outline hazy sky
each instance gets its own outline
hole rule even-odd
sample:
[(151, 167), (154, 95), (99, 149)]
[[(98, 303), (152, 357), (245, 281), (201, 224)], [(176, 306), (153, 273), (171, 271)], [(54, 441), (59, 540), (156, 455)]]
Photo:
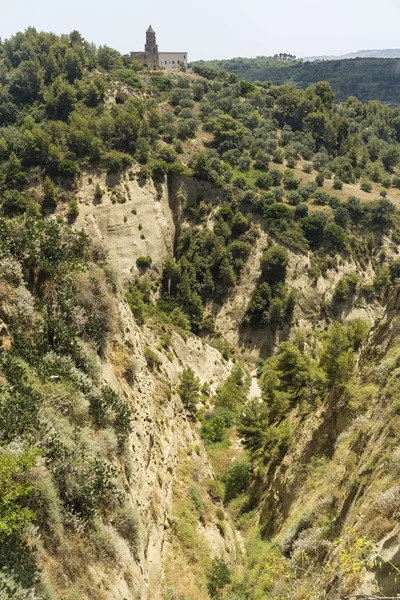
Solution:
[(58, 2), (51, 0), (24, 0), (12, 1), (0, 0), (3, 6), (0, 24), (0, 37), (4, 39), (31, 25), (41, 30), (65, 33), (78, 29), (84, 37), (97, 45), (106, 44), (126, 53), (131, 50), (141, 50), (144, 43), (144, 33), (150, 23), (156, 31), (159, 49), (165, 51), (188, 51), (189, 60), (264, 55), (286, 52), (300, 56), (328, 54), (341, 54), (361, 49), (400, 48), (400, 0), (256, 0), (202, 0), (195, 2), (179, 0), (166, 1), (156, 0), (65, 0)]

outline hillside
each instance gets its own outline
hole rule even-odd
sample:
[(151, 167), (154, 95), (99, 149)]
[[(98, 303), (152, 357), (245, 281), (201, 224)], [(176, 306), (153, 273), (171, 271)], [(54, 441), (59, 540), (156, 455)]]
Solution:
[(375, 50), (361, 50), (354, 52), (337, 56), (333, 55), (327, 56), (319, 56), (303, 57), (303, 61), (328, 60), (352, 59), (355, 58), (400, 58), (400, 49), (379, 49)]
[(326, 81), (305, 89), (242, 81), (234, 74), (203, 66), (188, 72), (163, 73), (145, 70), (111, 48), (91, 46), (77, 31), (60, 37), (30, 29), (0, 43), (0, 600), (337, 600), (350, 594), (399, 594), (398, 404), (400, 245), (400, 109), (353, 98), (338, 104)]
[(266, 57), (258, 57), (254, 59), (239, 58), (201, 62), (195, 64), (213, 67), (237, 74), (240, 78), (251, 82), (260, 81), (269, 81), (276, 85), (290, 84), (302, 89), (321, 81), (328, 81), (335, 93), (337, 101), (344, 101), (350, 96), (354, 96), (363, 101), (375, 100), (395, 105), (399, 104), (400, 81), (399, 58), (355, 58), (320, 60), (311, 62), (295, 61), (284, 61)]

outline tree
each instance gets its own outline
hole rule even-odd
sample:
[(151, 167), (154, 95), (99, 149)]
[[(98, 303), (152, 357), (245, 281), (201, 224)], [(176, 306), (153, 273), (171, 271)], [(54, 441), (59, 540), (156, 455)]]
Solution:
[(239, 434), (244, 438), (243, 442), (243, 446), (249, 451), (251, 456), (255, 456), (264, 445), (269, 425), (269, 411), (265, 402), (260, 403), (258, 399), (251, 399), (246, 405), (240, 417), (238, 428)]
[(257, 325), (264, 324), (264, 325), (269, 323), (269, 309), (272, 295), (270, 286), (267, 282), (263, 282), (258, 284), (252, 295), (252, 296), (248, 305), (246, 311), (243, 321), (246, 324)]
[(347, 381), (353, 370), (355, 362), (354, 351), (351, 346), (351, 342), (347, 328), (343, 326), (338, 322), (335, 322), (326, 337), (323, 350), (320, 361), (320, 365), (324, 368), (330, 385), (343, 384)]
[(56, 189), (54, 184), (47, 175), (43, 184), (43, 207), (53, 209), (57, 207), (58, 201), (57, 196)]
[(387, 171), (391, 171), (393, 167), (395, 167), (399, 162), (400, 157), (400, 153), (398, 147), (393, 145), (389, 145), (382, 153), (382, 162), (384, 166)]
[(300, 181), (295, 177), (294, 172), (288, 169), (289, 170), (286, 170), (283, 176), (283, 184), (286, 190), (297, 190), (300, 184)]
[(194, 371), (189, 367), (187, 367), (180, 373), (179, 378), (180, 382), (177, 388), (177, 392), (189, 417), (194, 420), (197, 410), (197, 404), (199, 400), (200, 388), (200, 380), (195, 376)]
[(271, 287), (281, 281), (285, 281), (287, 269), (289, 262), (289, 255), (287, 250), (282, 246), (276, 245), (264, 252), (260, 260), (260, 264), (263, 276)]
[(330, 83), (326, 81), (319, 81), (314, 87), (315, 94), (321, 98), (323, 104), (328, 110), (332, 108), (335, 98), (335, 94), (332, 89)]
[(319, 247), (322, 243), (324, 239), (324, 233), (327, 217), (324, 213), (313, 213), (306, 217), (301, 220), (301, 226), (303, 230), (305, 237), (309, 241), (311, 248), (315, 249)]
[(77, 99), (75, 87), (59, 76), (45, 93), (45, 99), (48, 112), (51, 117), (66, 121)]
[(226, 493), (225, 496), (227, 501), (231, 500), (241, 494), (247, 491), (251, 481), (251, 466), (249, 462), (245, 460), (238, 460), (230, 466), (225, 476)]
[(121, 56), (119, 52), (109, 47), (104, 45), (105, 46), (99, 46), (97, 53), (98, 62), (101, 67), (107, 71), (111, 71), (111, 70), (122, 66), (122, 60)]

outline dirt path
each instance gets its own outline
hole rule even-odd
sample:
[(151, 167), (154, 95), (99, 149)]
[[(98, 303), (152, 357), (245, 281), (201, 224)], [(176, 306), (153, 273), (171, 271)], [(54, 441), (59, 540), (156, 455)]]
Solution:
[(248, 400), (251, 400), (255, 398), (260, 398), (262, 397), (262, 393), (259, 385), (257, 375), (257, 371), (255, 370), (250, 374), (251, 376), (251, 383), (248, 395)]

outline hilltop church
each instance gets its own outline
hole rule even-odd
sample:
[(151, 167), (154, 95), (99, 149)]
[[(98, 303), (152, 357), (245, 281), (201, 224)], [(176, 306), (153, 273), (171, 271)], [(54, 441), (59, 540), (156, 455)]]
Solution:
[(172, 69), (177, 69), (183, 66), (187, 68), (187, 52), (159, 52), (156, 40), (156, 33), (150, 25), (146, 33), (146, 43), (144, 52), (131, 52), (129, 57), (137, 61), (142, 65), (151, 68), (157, 68), (169, 70)]

